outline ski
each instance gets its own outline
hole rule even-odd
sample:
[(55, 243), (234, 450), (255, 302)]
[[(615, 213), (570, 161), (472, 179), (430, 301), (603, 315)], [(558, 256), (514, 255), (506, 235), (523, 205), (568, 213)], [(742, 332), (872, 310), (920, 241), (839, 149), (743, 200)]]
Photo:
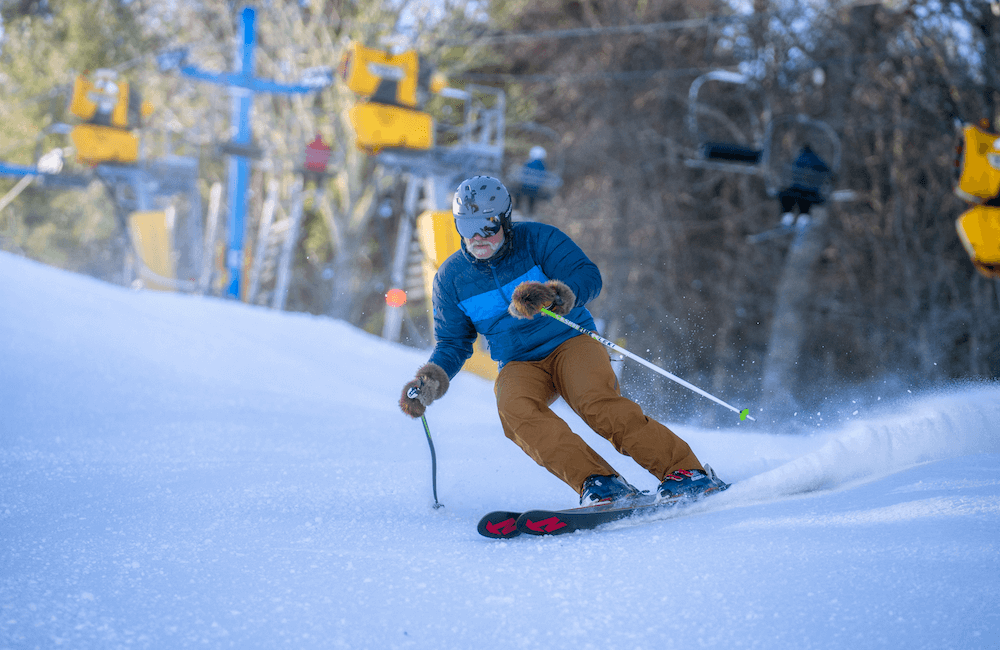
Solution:
[(714, 471), (706, 464), (705, 472), (710, 480), (711, 487), (692, 495), (682, 493), (671, 499), (660, 499), (656, 493), (644, 492), (612, 502), (605, 502), (568, 509), (553, 510), (537, 509), (524, 512), (502, 510), (490, 512), (481, 519), (477, 528), (479, 533), (487, 538), (508, 539), (522, 534), (535, 535), (560, 535), (595, 528), (603, 524), (638, 515), (644, 515), (656, 510), (661, 510), (681, 506), (701, 500), (705, 496), (725, 490), (731, 486), (718, 479)]
[[(681, 496), (674, 499), (658, 501), (655, 495), (644, 494), (636, 498), (621, 502), (563, 510), (532, 510), (524, 512), (518, 517), (516, 525), (520, 533), (539, 536), (568, 534), (580, 530), (589, 530), (604, 524), (634, 516), (639, 516), (695, 502), (689, 497)], [(696, 500), (729, 487), (729, 485), (701, 493)]]
[[(489, 513), (481, 518), (477, 527), (478, 532), (483, 536), (496, 539), (506, 539), (516, 537), (522, 533), (517, 524), (522, 512), (517, 511), (498, 510)], [(560, 513), (585, 513), (604, 512), (614, 509), (629, 506), (633, 507), (655, 501), (655, 497), (647, 494), (613, 504), (607, 503), (579, 507), (567, 510), (553, 511)], [(530, 534), (544, 534), (532, 530)], [(535, 509), (533, 512), (544, 512)]]
[(520, 533), (532, 535), (557, 535), (570, 533), (577, 530), (590, 529), (605, 523), (631, 516), (642, 510), (655, 507), (656, 503), (655, 495), (644, 494), (634, 498), (614, 503), (606, 503), (569, 509), (557, 510), (536, 509), (521, 513), (517, 521), (517, 528)]

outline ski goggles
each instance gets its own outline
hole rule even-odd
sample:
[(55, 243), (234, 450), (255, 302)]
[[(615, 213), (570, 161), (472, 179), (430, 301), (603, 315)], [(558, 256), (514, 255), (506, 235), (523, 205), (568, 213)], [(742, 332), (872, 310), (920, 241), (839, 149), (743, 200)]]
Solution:
[(467, 217), (455, 218), (456, 227), (461, 236), (466, 239), (472, 239), (475, 235), (479, 235), (484, 238), (488, 238), (497, 234), (501, 229), (501, 218), (495, 215), (490, 217)]

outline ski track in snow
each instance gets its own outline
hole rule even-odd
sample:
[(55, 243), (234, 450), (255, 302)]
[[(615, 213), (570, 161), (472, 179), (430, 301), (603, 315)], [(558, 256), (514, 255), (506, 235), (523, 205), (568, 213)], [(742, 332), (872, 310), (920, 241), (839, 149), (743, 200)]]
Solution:
[[(883, 401), (884, 406), (802, 436), (746, 424), (723, 430), (671, 425), (733, 487), (691, 507), (561, 537), (488, 540), (475, 534), (475, 523), (489, 509), (573, 506), (576, 496), (502, 437), (490, 383), (463, 373), (427, 414), (438, 452), (440, 510), (431, 509), (430, 458), (421, 426), (397, 412), (398, 391), (428, 354), (381, 340), (339, 322), (212, 299), (130, 291), (0, 253), (0, 406), (0, 648), (465, 648), (498, 645), (508, 648), (796, 648), (1000, 648), (1000, 386), (974, 383)], [(562, 403), (556, 410), (638, 488), (653, 489), (656, 481), (586, 428)]]

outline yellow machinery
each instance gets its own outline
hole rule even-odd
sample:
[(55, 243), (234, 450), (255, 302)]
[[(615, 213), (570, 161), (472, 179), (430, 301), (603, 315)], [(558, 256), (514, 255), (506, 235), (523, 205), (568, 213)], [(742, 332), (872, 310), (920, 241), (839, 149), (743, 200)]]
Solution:
[(72, 113), (86, 122), (73, 128), (70, 135), (77, 153), (78, 160), (86, 164), (99, 164), (105, 162), (134, 163), (139, 157), (138, 136), (130, 131), (140, 126), (142, 117), (148, 116), (153, 110), (149, 102), (143, 102), (127, 82), (117, 80), (115, 71), (97, 70), (91, 79), (81, 74), (75, 78), (69, 109)]
[[(110, 70), (98, 70), (91, 76), (78, 75), (74, 81), (69, 111), (85, 122), (74, 127), (69, 133), (79, 161), (86, 164), (121, 163), (131, 166), (139, 160), (139, 138), (133, 131), (141, 126), (142, 119), (152, 113), (152, 105), (143, 101), (127, 81), (117, 81), (117, 73)], [(173, 212), (139, 210), (131, 213), (128, 219), (128, 228), (133, 247), (139, 259), (139, 273), (145, 288), (168, 291), (176, 289), (176, 272), (172, 238)]]
[(417, 83), (419, 71), (419, 58), (416, 52), (412, 50), (398, 55), (391, 55), (386, 52), (368, 47), (353, 41), (341, 62), (341, 73), (348, 87), (356, 93), (380, 103), (412, 107), (417, 107)]
[[(426, 211), (417, 218), (418, 235), (421, 247), (424, 253), (423, 266), (426, 291), (427, 297), (432, 295), (433, 281), (437, 270), (444, 261), (461, 246), (461, 239), (454, 225), (452, 211)], [(473, 354), (462, 368), (487, 379), (495, 379), (498, 374), (497, 363), (490, 358), (484, 338), (480, 336), (475, 345)]]
[(977, 205), (960, 216), (956, 223), (956, 230), (975, 267), (984, 275), (991, 278), (1000, 278), (1000, 207), (994, 206)]
[(145, 288), (157, 290), (170, 291), (174, 289), (175, 265), (172, 253), (172, 215), (168, 212), (145, 211), (132, 213), (129, 218), (129, 229), (134, 249), (141, 258), (140, 274)]
[(976, 205), (961, 215), (956, 222), (957, 233), (975, 268), (983, 275), (990, 278), (1000, 278), (1000, 134), (993, 132), (989, 120), (981, 120), (978, 125), (966, 124), (962, 127), (962, 136), (956, 161), (958, 178), (954, 191), (957, 196)]
[(430, 149), (433, 145), (433, 119), (429, 114), (401, 107), (381, 104), (374, 102), (363, 102), (354, 105), (349, 112), (349, 119), (356, 133), (356, 143), (358, 148), (370, 154), (376, 154), (384, 147), (397, 147), (420, 150)]
[(103, 126), (86, 124), (75, 126), (69, 134), (77, 153), (77, 158), (81, 163), (90, 164), (98, 164), (104, 162), (134, 163), (138, 159), (139, 151), (139, 141), (137, 136), (127, 131)]
[(960, 198), (973, 203), (984, 203), (1000, 194), (1000, 134), (990, 132), (986, 123), (980, 126), (965, 124), (962, 130), (962, 141), (959, 147), (959, 155), (956, 161), (959, 177), (954, 191)]
[(357, 136), (357, 147), (373, 154), (386, 147), (420, 150), (430, 149), (434, 144), (434, 118), (419, 109), (426, 94), (439, 92), (446, 87), (446, 80), (437, 74), (420, 75), (420, 56), (413, 50), (394, 55), (353, 42), (341, 60), (340, 71), (347, 86), (354, 92), (368, 99), (353, 106), (348, 114)]

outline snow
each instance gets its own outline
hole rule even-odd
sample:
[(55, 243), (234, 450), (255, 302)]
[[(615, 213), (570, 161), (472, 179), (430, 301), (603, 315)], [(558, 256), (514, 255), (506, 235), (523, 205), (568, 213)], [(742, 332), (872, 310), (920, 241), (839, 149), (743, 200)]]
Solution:
[[(331, 319), (272, 311), (217, 299), (132, 291), (0, 253), (0, 648), (536, 648), (853, 648), (1000, 649), (1000, 385), (976, 382), (908, 396), (802, 436), (735, 420), (731, 430), (672, 425), (733, 488), (681, 512), (553, 538), (485, 539), (474, 528), (487, 510), (575, 505), (575, 495), (503, 438), (489, 382), (464, 373), (427, 413), (438, 456), (440, 510), (432, 509), (430, 457), (422, 426), (398, 412), (396, 397), (428, 353), (389, 343)], [(614, 452), (561, 404), (560, 412), (633, 483), (650, 490), (656, 480)]]

